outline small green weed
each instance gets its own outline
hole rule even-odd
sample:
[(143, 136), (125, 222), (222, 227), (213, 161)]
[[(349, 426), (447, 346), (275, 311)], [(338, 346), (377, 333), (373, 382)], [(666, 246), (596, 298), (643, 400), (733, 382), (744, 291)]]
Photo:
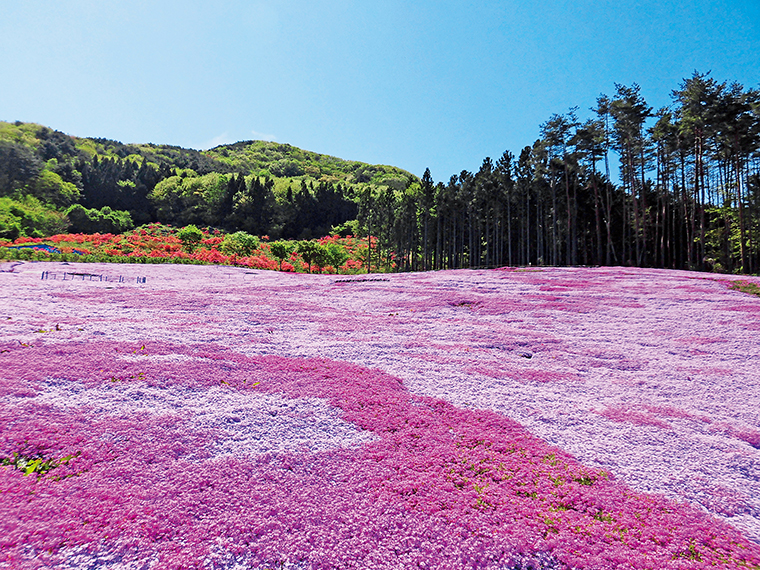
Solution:
[(754, 295), (760, 296), (760, 287), (755, 283), (747, 281), (733, 281), (730, 286), (730, 289), (735, 290)]
[(603, 522), (611, 523), (615, 522), (615, 520), (611, 514), (605, 514), (601, 511), (600, 511), (594, 515), (593, 518), (598, 521)]
[(64, 457), (60, 459), (47, 458), (40, 453), (32, 456), (25, 455), (14, 452), (12, 457), (0, 459), (0, 466), (11, 466), (18, 470), (23, 471), (25, 476), (36, 474), (38, 479), (50, 471), (61, 465), (67, 465), (70, 460), (81, 455), (81, 452)]

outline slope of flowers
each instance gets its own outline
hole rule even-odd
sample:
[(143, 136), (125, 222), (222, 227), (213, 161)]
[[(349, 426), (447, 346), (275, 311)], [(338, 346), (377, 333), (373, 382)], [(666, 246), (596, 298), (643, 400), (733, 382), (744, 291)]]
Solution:
[[(30, 346), (7, 344), (0, 359), (5, 370), (2, 455), (47, 461), (70, 458), (44, 472), (24, 474), (20, 469), (2, 469), (3, 549), (10, 565), (62, 565), (79, 548), (78, 562), (116, 556), (124, 564), (152, 555), (155, 567), (188, 567), (205, 561), (223, 567), (243, 558), (250, 565), (290, 561), (321, 567), (382, 568), (434, 567), (505, 568), (536, 552), (550, 553), (556, 567), (643, 568), (739, 567), (745, 563), (760, 563), (760, 551), (733, 529), (693, 509), (608, 481), (606, 472), (585, 468), (560, 450), (537, 439), (513, 421), (493, 412), (461, 410), (441, 400), (410, 395), (394, 377), (352, 365), (319, 359), (247, 358), (208, 346), (193, 348), (87, 342)], [(321, 415), (327, 431), (343, 430), (343, 450), (306, 442), (301, 434), (275, 428), (283, 415), (293, 418)], [(240, 441), (257, 433), (278, 441), (301, 438), (301, 449), (261, 450)], [(342, 412), (342, 419), (313, 413), (296, 402), (322, 399)], [(198, 392), (212, 393), (213, 411), (191, 403)], [(239, 423), (251, 423), (247, 430), (235, 430)]]
[[(526, 568), (760, 568), (760, 300), (709, 276), (663, 271), (634, 271), (617, 268), (447, 272), (359, 278), (249, 271), (228, 267), (76, 265), (28, 263), (0, 265), (2, 345), (0, 349), (0, 458), (7, 466), (0, 469), (0, 568), (267, 568)], [(88, 271), (128, 275), (126, 282), (40, 279), (40, 272)]]

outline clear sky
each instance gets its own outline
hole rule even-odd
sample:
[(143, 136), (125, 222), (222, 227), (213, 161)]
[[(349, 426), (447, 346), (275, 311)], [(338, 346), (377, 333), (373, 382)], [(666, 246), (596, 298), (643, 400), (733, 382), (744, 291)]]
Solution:
[(435, 180), (445, 180), (464, 169), (476, 171), (487, 155), (495, 160), (507, 149), (516, 154), (537, 138), (541, 122), (576, 105), (583, 119), (600, 93), (613, 94), (615, 83), (640, 85), (647, 102), (656, 108), (670, 103), (670, 92), (695, 70), (751, 87), (760, 87), (760, 0), (513, 0), (469, 2), (464, 0), (372, 1), (256, 0), (135, 0), (128, 2), (109, 0), (0, 0), (0, 120), (37, 122), (73, 135), (106, 137), (124, 142), (155, 142), (199, 149), (241, 140), (268, 139), (347, 159), (400, 166), (420, 176), (428, 166)]

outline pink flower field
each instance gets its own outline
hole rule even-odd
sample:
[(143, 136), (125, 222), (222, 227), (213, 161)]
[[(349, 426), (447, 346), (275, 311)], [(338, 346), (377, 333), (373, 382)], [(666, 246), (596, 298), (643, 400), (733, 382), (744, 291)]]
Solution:
[(760, 298), (729, 288), (731, 277), (674, 271), (615, 268), (540, 268), (344, 276), (296, 274), (222, 266), (137, 265), (12, 262), (0, 264), (0, 569), (409, 569), (499, 569), (760, 568)]

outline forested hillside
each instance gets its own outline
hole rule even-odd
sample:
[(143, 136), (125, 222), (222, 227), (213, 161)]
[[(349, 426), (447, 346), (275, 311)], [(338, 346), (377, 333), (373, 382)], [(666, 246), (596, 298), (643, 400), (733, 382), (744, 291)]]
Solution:
[(116, 233), (151, 221), (180, 226), (191, 224), (286, 239), (318, 237), (333, 231), (376, 236), (378, 246), (374, 253), (389, 269), (412, 270), (510, 265), (629, 265), (753, 273), (760, 271), (760, 91), (696, 72), (673, 90), (671, 106), (655, 110), (646, 103), (638, 85), (617, 85), (613, 96), (600, 95), (590, 109), (590, 118), (580, 119), (578, 107), (551, 116), (540, 127), (540, 137), (515, 155), (507, 150), (496, 162), (487, 157), (478, 172), (463, 171), (437, 184), (427, 170), (420, 180), (399, 168), (347, 161), (272, 142), (246, 141), (202, 151), (152, 144), (124, 144), (111, 140), (73, 137), (33, 123), (0, 123), (0, 238), (49, 235), (63, 231)]
[(193, 224), (274, 237), (293, 238), (327, 235), (332, 228), (356, 219), (358, 196), (381, 187), (401, 190), (417, 179), (399, 168), (348, 161), (299, 149), (290, 145), (259, 141), (249, 141), (220, 146), (204, 152), (165, 145), (127, 144), (100, 138), (78, 138), (37, 124), (0, 122), (0, 238), (13, 239), (20, 236), (42, 236), (67, 231), (118, 233), (149, 222), (158, 222), (181, 226)]

